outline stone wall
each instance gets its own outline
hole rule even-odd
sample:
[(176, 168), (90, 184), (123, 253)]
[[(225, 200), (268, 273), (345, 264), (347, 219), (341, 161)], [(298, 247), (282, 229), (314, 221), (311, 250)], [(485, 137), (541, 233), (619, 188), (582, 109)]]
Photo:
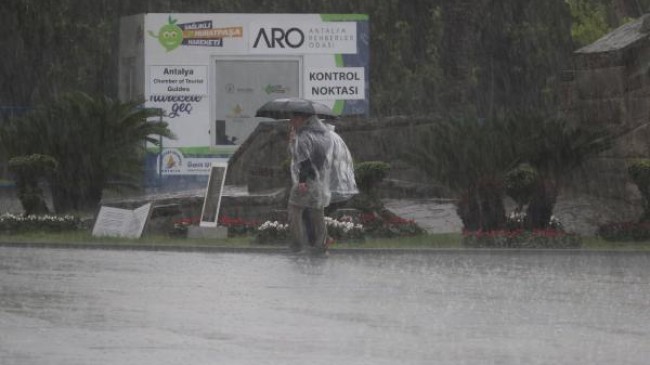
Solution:
[[(433, 187), (427, 188), (429, 180), (422, 172), (404, 162), (403, 155), (411, 148), (421, 132), (430, 124), (440, 120), (436, 117), (423, 118), (390, 117), (390, 118), (358, 119), (343, 119), (332, 122), (336, 130), (347, 144), (356, 163), (377, 160), (388, 162), (392, 167), (388, 177), (388, 183), (401, 185), (390, 190), (403, 189), (417, 191), (421, 194), (436, 195), (442, 194), (441, 190)], [(263, 122), (240, 147), (230, 161), (226, 185), (248, 185), (251, 193), (289, 185), (288, 167), (290, 158), (287, 150), (288, 136), (288, 122)]]
[(646, 60), (650, 58), (649, 42), (645, 41), (617, 51), (594, 53), (576, 53), (574, 59), (574, 68), (569, 74), (564, 90), (564, 108), (572, 120), (584, 126), (605, 127), (615, 133), (624, 133), (617, 141), (612, 149), (587, 162), (569, 178), (567, 188), (580, 193), (626, 202), (632, 205), (639, 205), (641, 197), (638, 190), (627, 174), (627, 162), (634, 159), (650, 157), (650, 129), (648, 125), (650, 121), (650, 74)]

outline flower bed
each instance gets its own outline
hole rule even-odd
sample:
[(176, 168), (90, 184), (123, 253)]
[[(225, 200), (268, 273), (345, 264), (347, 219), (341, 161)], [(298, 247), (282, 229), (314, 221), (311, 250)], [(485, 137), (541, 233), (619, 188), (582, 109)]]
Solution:
[(553, 229), (547, 229), (543, 230), (518, 230), (480, 231), (467, 231), (463, 232), (463, 238), (462, 242), (464, 246), (476, 248), (577, 248), (581, 246), (581, 240), (579, 235), (565, 232), (561, 230)]
[(398, 237), (419, 235), (424, 233), (424, 230), (416, 224), (414, 220), (408, 220), (394, 215), (386, 216), (385, 217), (374, 213), (365, 213), (360, 216), (361, 225), (362, 223), (365, 228), (365, 233), (370, 236), (377, 237)]
[(622, 222), (610, 223), (599, 226), (597, 234), (604, 239), (610, 241), (643, 241), (650, 240), (650, 221), (644, 221), (640, 222)]
[(267, 221), (260, 225), (257, 229), (255, 238), (255, 242), (259, 244), (287, 244), (289, 237), (289, 225), (281, 223), (277, 221)]
[[(227, 227), (229, 237), (241, 236), (253, 234), (258, 225), (257, 221), (249, 221), (239, 218), (234, 218), (226, 216), (220, 216), (218, 220), (218, 225), (220, 226)], [(170, 236), (175, 237), (186, 237), (189, 226), (195, 225), (195, 226), (200, 224), (200, 217), (185, 217), (174, 221), (173, 220), (173, 225), (169, 233)]]
[[(355, 223), (346, 217), (343, 217), (338, 220), (329, 217), (325, 217), (325, 222), (327, 229), (327, 235), (338, 241), (358, 241), (364, 239), (364, 228), (361, 224)], [(290, 238), (290, 234), (289, 225), (276, 221), (266, 221), (257, 228), (256, 242), (260, 244), (285, 244), (289, 242)]]
[(188, 227), (192, 225), (198, 225), (200, 220), (199, 217), (185, 217), (172, 222), (173, 226), (168, 232), (169, 236), (174, 237), (186, 237), (187, 235)]
[(251, 234), (255, 234), (257, 228), (259, 224), (257, 221), (251, 220), (247, 220), (240, 218), (234, 218), (226, 216), (222, 216), (218, 218), (218, 223), (220, 226), (224, 226), (228, 228), (228, 237), (242, 236)]
[[(355, 241), (363, 241), (366, 236), (379, 237), (394, 237), (418, 235), (425, 232), (413, 221), (401, 218), (393, 215), (386, 217), (374, 214), (362, 214), (356, 218), (345, 215), (336, 219), (329, 217), (324, 217), (329, 236), (338, 242)], [(284, 244), (289, 242), (289, 225), (278, 221), (266, 221), (260, 225), (257, 221), (249, 221), (239, 218), (223, 216), (219, 218), (218, 225), (228, 227), (228, 237), (251, 235), (255, 237), (255, 242), (262, 244)], [(199, 224), (199, 217), (177, 219), (174, 223), (169, 235), (179, 237), (186, 237), (188, 226)]]
[(81, 228), (81, 220), (77, 217), (70, 215), (61, 216), (47, 215), (32, 215), (25, 217), (19, 215), (5, 214), (0, 217), (0, 233), (7, 234), (12, 234), (30, 232), (59, 232), (76, 230)]
[(338, 241), (347, 241), (364, 240), (364, 226), (358, 223), (354, 223), (351, 217), (347, 216), (343, 216), (338, 220), (329, 217), (325, 217), (325, 221), (328, 235)]

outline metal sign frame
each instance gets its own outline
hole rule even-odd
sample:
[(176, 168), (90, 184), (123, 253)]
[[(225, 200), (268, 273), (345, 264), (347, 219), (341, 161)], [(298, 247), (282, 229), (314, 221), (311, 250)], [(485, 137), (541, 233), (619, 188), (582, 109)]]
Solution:
[(228, 164), (225, 162), (213, 162), (211, 166), (208, 182), (206, 188), (199, 224), (202, 227), (217, 227), (218, 221), (221, 199), (226, 178)]

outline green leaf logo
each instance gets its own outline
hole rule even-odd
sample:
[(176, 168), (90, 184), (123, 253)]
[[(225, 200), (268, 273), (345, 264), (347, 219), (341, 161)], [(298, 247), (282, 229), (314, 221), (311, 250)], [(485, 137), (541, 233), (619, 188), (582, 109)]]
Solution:
[(183, 30), (176, 24), (177, 20), (172, 18), (170, 14), (168, 21), (168, 24), (163, 25), (159, 31), (157, 35), (151, 31), (148, 32), (152, 37), (157, 38), (162, 46), (169, 52), (175, 49), (182, 43), (183, 39)]

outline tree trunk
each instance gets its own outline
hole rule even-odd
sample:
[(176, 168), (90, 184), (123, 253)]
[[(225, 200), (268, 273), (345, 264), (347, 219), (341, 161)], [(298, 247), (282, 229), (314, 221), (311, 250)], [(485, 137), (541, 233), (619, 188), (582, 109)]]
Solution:
[(538, 183), (529, 205), (528, 204), (527, 212), (524, 224), (527, 229), (544, 229), (548, 228), (559, 191), (557, 182), (553, 180), (547, 179), (545, 180), (540, 180)]
[(502, 184), (496, 180), (490, 179), (483, 179), (478, 185), (467, 190), (459, 199), (457, 203), (457, 213), (463, 223), (463, 229), (470, 231), (490, 231), (503, 229), (506, 223), (505, 210), (503, 199), (504, 196)]

